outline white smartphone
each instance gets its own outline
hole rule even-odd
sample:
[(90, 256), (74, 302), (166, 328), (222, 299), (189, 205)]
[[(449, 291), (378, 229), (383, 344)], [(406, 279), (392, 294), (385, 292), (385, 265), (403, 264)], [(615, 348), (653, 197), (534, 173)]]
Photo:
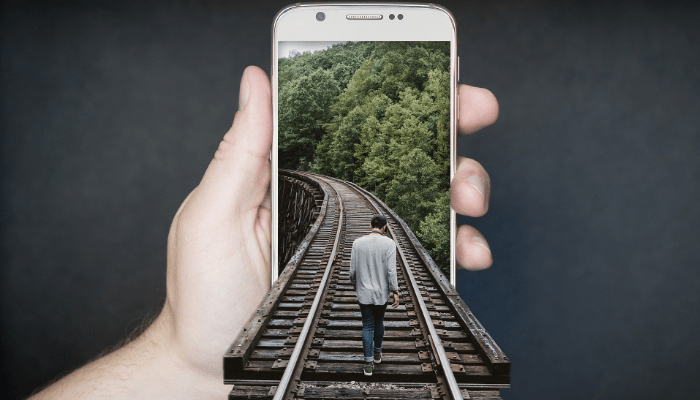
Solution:
[(455, 252), (456, 216), (450, 205), (449, 188), (456, 166), (456, 147), (458, 62), (455, 19), (446, 8), (433, 4), (401, 3), (317, 3), (291, 5), (280, 11), (274, 20), (272, 36), (272, 75), (274, 126), (271, 181), (273, 226), (271, 275), (273, 284), (290, 262), (298, 261), (310, 229), (323, 229), (313, 225), (324, 195), (313, 189), (313, 180), (323, 176), (348, 182), (369, 192), (402, 220), (422, 247), (423, 261), (427, 252), (430, 264), (443, 272), (451, 284), (455, 286)]

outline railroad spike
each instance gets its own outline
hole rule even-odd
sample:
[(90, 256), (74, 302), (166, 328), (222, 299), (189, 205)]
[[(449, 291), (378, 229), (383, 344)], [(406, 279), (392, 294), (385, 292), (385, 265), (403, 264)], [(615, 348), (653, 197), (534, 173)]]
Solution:
[(277, 354), (278, 357), (290, 357), (293, 352), (293, 348), (289, 348), (285, 347), (278, 351)]
[(302, 328), (301, 326), (294, 326), (290, 328), (288, 332), (290, 334), (297, 334), (301, 332)]
[(307, 369), (315, 370), (317, 366), (317, 361), (307, 360), (304, 364), (304, 368)]
[(273, 363), (272, 368), (273, 369), (279, 369), (286, 368), (287, 364), (288, 364), (288, 360), (278, 359)]
[(450, 364), (453, 372), (464, 373), (465, 373), (465, 369), (463, 365), (459, 364)]

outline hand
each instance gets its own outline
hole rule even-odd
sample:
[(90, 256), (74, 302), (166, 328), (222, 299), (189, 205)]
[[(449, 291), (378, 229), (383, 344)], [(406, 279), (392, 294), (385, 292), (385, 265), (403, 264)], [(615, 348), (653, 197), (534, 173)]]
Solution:
[[(477, 161), (462, 157), (458, 157), (458, 166), (451, 187), (451, 204), (453, 209), (460, 214), (476, 217), (484, 215), (488, 209), (490, 194), (490, 180), (486, 171)], [(499, 112), (498, 102), (493, 94), (489, 90), (459, 84), (460, 107), (459, 122), (459, 135), (470, 134), (492, 124), (497, 120)], [(478, 270), (490, 267), (492, 263), (492, 257), (490, 249), (483, 235), (474, 228), (467, 225), (463, 225), (458, 228), (456, 240), (456, 251), (457, 263), (464, 268), (471, 270)]]
[(38, 394), (35, 398), (174, 398), (225, 399), (231, 388), (223, 384), (222, 358), (225, 351), (269, 289), (271, 224), (269, 185), (271, 168), (269, 158), (272, 135), (271, 85), (265, 73), (257, 67), (249, 67), (243, 74), (240, 91), (239, 108), (232, 127), (225, 135), (199, 186), (187, 197), (174, 217), (168, 239), (167, 292), (165, 304), (159, 316), (145, 332), (131, 343), (77, 370)]
[(224, 136), (200, 184), (185, 200), (174, 218), (168, 241), (167, 296), (163, 314), (173, 344), (184, 364), (194, 372), (208, 379), (223, 399), (230, 389), (222, 383), (222, 356), (269, 289), (270, 283), (271, 204), (269, 188), (271, 169), (269, 158), (272, 140), (272, 114), (270, 81), (264, 72), (256, 67), (248, 67), (243, 74), (240, 87), (239, 108), (231, 128)]
[(397, 293), (393, 293), (394, 301), (391, 306), (393, 307), (391, 308), (396, 308), (398, 307), (400, 302), (399, 295)]

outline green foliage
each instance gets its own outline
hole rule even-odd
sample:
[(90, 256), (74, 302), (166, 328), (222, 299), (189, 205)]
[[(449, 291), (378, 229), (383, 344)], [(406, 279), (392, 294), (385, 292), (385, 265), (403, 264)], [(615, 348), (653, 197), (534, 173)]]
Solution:
[(433, 203), (431, 207), (433, 211), (431, 212), (420, 222), (418, 231), (415, 232), (418, 238), (426, 249), (433, 249), (429, 252), (438, 266), (448, 266), (450, 251), (449, 244), (450, 202), (450, 197), (449, 192), (442, 191)]
[(321, 69), (317, 69), (309, 75), (302, 76), (279, 89), (279, 103), (286, 105), (279, 108), (279, 134), (280, 164), (289, 168), (304, 169), (312, 159), (314, 148), (325, 132), (323, 127), (330, 119), (330, 107), (339, 93), (339, 88), (331, 73)]
[(398, 157), (398, 164), (394, 178), (386, 187), (386, 201), (394, 210), (409, 226), (418, 227), (420, 223), (432, 210), (435, 200), (435, 196), (439, 194), (438, 168), (431, 158), (420, 149), (414, 149)]
[(280, 166), (295, 169), (306, 169), (355, 182), (379, 196), (408, 224), (437, 263), (446, 271), (449, 266), (449, 137), (450, 109), (449, 42), (382, 42), (378, 43), (352, 43), (337, 45), (327, 50), (299, 55), (279, 62), (279, 88)]

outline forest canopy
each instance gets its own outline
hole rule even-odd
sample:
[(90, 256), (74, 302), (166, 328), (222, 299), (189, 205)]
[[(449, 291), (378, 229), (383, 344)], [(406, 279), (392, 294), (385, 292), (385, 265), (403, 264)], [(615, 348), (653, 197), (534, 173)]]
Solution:
[(313, 53), (295, 53), (289, 58), (279, 59), (279, 167), (311, 171), (353, 182), (377, 195), (405, 221), (440, 267), (447, 272), (449, 268), (449, 195), (450, 61), (449, 42), (350, 42)]

